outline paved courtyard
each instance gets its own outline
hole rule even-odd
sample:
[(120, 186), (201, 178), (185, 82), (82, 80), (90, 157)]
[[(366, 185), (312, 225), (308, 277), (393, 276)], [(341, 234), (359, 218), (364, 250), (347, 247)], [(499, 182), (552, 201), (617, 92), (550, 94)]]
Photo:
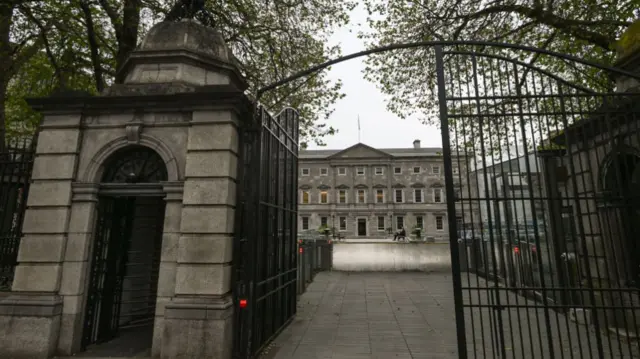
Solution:
[[(291, 324), (280, 334), (263, 355), (267, 359), (293, 359), (428, 358), (432, 359), (457, 358), (456, 333), (451, 273), (428, 273), (406, 272), (384, 273), (366, 272), (320, 272), (300, 298), (297, 315)], [(464, 303), (475, 307), (465, 308), (467, 344), (469, 358), (545, 358), (550, 357), (552, 351), (557, 358), (598, 358), (597, 333), (552, 310), (544, 310), (541, 305), (500, 289), (500, 302), (511, 308), (499, 311), (490, 309), (487, 283), (478, 277), (464, 272), (463, 286), (484, 287), (481, 291), (464, 292)], [(637, 344), (619, 342), (616, 337), (601, 335), (602, 357), (611, 358), (637, 357)], [(499, 336), (505, 342), (503, 356), (495, 343)], [(545, 314), (548, 314), (549, 321), (546, 325)]]
[(320, 272), (299, 300), (298, 314), (294, 320), (273, 343), (269, 353), (265, 353), (265, 357), (305, 359), (324, 358), (429, 358), (433, 359), (457, 358), (452, 289), (450, 274), (398, 273), (366, 273)]

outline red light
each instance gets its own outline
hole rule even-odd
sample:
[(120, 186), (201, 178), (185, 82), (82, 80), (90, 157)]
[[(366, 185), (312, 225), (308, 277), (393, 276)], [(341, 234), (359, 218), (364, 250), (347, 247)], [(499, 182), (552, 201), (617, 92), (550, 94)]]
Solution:
[(239, 304), (240, 308), (246, 308), (247, 304), (247, 300), (245, 299), (240, 299)]
[(518, 254), (519, 252), (519, 246), (518, 248), (517, 246), (513, 248), (514, 253)]
[(303, 253), (303, 249), (301, 246), (299, 249), (299, 253)]

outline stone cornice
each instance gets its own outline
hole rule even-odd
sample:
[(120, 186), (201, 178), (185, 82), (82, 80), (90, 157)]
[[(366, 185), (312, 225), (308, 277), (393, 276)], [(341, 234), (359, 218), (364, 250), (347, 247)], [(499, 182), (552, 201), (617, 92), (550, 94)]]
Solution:
[(156, 112), (167, 110), (185, 111), (199, 109), (206, 109), (231, 108), (240, 113), (253, 113), (254, 105), (244, 93), (236, 87), (231, 85), (209, 85), (200, 87), (189, 93), (161, 94), (152, 93), (135, 95), (111, 96), (81, 96), (34, 98), (27, 99), (28, 104), (34, 109), (46, 114), (61, 113), (81, 113), (86, 114), (110, 112), (121, 112), (125, 110), (137, 110), (152, 109)]

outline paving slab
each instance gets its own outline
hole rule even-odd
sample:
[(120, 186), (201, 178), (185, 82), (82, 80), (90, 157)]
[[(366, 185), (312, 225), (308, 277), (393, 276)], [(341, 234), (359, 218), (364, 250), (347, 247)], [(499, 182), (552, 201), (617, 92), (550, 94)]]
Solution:
[[(320, 272), (299, 300), (298, 313), (293, 321), (271, 344), (268, 359), (359, 358), (410, 358), (449, 359), (458, 358), (453, 289), (450, 272), (333, 272)], [(500, 310), (490, 309), (496, 302), (496, 292), (481, 278), (464, 272), (463, 287), (481, 287), (485, 289), (464, 292), (467, 358), (598, 358), (598, 335), (603, 358), (633, 358), (630, 345), (617, 345), (618, 341), (568, 319), (566, 316), (511, 292), (500, 290), (500, 300), (512, 308)], [(498, 339), (506, 344), (497, 346)], [(545, 313), (551, 321), (546, 322)]]

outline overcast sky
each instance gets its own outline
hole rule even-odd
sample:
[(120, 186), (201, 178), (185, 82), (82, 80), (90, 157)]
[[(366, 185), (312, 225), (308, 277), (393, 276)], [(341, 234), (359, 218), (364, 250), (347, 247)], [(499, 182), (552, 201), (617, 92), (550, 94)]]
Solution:
[[(325, 139), (326, 149), (338, 149), (345, 148), (358, 143), (358, 116), (360, 117), (361, 131), (361, 142), (374, 147), (384, 148), (397, 147), (411, 147), (414, 139), (420, 139), (422, 147), (441, 147), (441, 140), (439, 128), (421, 124), (416, 118), (403, 120), (386, 110), (385, 98), (374, 83), (364, 80), (362, 72), (365, 67), (363, 62), (364, 58), (357, 58), (334, 66), (329, 72), (330, 79), (343, 79), (343, 91), (347, 96), (338, 102), (328, 124), (337, 129), (339, 133)], [(356, 37), (360, 25), (365, 26), (367, 13), (360, 5), (352, 11), (350, 25), (337, 31), (332, 38), (332, 44), (340, 43), (344, 55), (364, 50), (364, 43)], [(319, 147), (310, 142), (309, 149), (315, 149)]]

